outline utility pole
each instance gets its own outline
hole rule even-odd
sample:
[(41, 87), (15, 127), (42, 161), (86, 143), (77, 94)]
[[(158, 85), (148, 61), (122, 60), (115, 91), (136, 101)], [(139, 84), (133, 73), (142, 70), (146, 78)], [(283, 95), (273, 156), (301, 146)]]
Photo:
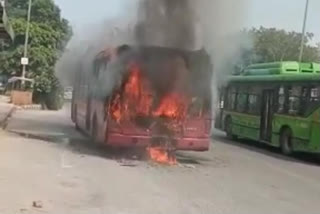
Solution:
[(310, 0), (306, 0), (306, 4), (304, 17), (303, 24), (302, 33), (301, 44), (300, 49), (299, 62), (301, 63), (302, 61), (305, 42), (306, 27), (308, 15), (309, 1)]
[[(27, 59), (28, 51), (29, 32), (30, 27), (31, 7), (32, 9), (32, 0), (29, 0), (28, 8), (27, 23), (25, 39), (24, 49), (24, 53), (23, 58), (26, 59)], [(26, 74), (26, 67), (28, 63), (29, 62), (22, 62), (22, 78), (25, 78)]]

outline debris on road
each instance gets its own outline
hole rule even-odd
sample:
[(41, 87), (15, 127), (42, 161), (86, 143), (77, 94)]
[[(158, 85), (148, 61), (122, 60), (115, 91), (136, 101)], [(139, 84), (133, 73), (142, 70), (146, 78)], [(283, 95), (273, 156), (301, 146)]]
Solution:
[(179, 164), (179, 167), (187, 168), (192, 169), (196, 169), (196, 166), (195, 165), (187, 164)]
[(21, 214), (23, 212), (27, 212), (29, 210), (25, 208), (21, 208), (20, 210)]
[(120, 166), (130, 167), (134, 167), (137, 166), (137, 162), (135, 161), (125, 159), (121, 159), (119, 161), (118, 159), (118, 163), (120, 164)]
[(32, 206), (35, 208), (43, 208), (43, 203), (40, 201), (33, 201)]

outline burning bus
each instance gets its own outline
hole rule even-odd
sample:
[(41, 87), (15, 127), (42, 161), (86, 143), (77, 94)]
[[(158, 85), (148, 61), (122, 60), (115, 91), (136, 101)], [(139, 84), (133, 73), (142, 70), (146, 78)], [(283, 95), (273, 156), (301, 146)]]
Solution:
[(211, 110), (211, 81), (212, 67), (209, 56), (205, 50), (191, 51), (160, 47), (132, 47), (128, 45), (123, 45), (116, 48), (104, 50), (95, 57), (89, 70), (82, 67), (76, 77), (72, 107), (72, 118), (77, 128), (88, 134), (94, 142), (118, 148), (144, 147), (150, 149), (152, 155), (152, 148), (165, 148), (171, 151), (179, 150), (200, 151), (205, 151), (209, 150), (212, 119)]

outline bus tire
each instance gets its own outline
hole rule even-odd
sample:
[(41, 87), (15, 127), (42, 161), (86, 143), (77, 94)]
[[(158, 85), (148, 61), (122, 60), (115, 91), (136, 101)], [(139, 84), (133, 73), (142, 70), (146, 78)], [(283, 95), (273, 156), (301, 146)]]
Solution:
[(237, 139), (237, 135), (234, 135), (232, 132), (232, 119), (229, 115), (226, 119), (225, 124), (225, 130), (227, 137), (228, 138), (232, 140), (236, 140)]
[(280, 142), (281, 150), (284, 155), (291, 155), (293, 153), (292, 144), (292, 133), (291, 129), (287, 128), (286, 128), (281, 131), (280, 140)]
[(92, 121), (91, 132), (91, 138), (93, 143), (97, 145), (98, 143), (98, 129), (97, 118), (95, 114)]

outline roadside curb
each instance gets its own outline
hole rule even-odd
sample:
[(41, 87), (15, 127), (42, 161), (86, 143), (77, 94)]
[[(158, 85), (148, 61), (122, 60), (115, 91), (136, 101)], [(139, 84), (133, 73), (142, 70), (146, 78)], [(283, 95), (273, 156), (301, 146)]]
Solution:
[(25, 105), (23, 106), (16, 106), (16, 109), (19, 110), (42, 110), (42, 109), (41, 105)]
[(16, 110), (16, 106), (12, 106), (10, 110), (7, 115), (6, 115), (2, 121), (0, 121), (0, 129), (1, 129), (5, 130), (8, 124), (8, 121), (12, 115)]

